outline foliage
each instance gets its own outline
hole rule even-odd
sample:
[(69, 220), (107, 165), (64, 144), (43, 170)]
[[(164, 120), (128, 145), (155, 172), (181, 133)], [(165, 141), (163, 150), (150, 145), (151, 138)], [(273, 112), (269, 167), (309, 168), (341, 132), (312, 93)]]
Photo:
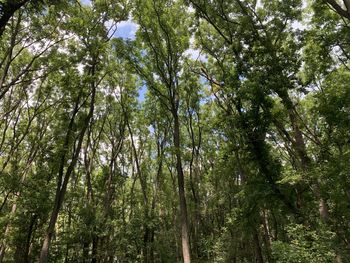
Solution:
[(272, 250), (273, 248), (273, 254), (276, 258), (278, 262), (291, 262), (295, 263), (308, 262), (335, 262), (336, 256), (332, 248), (332, 240), (334, 237), (334, 233), (325, 230), (321, 228), (318, 232), (307, 229), (305, 226), (299, 225), (290, 225), (287, 229), (288, 242), (277, 241), (273, 243)]
[(251, 0), (139, 0), (29, 1), (0, 1), (0, 262), (92, 262), (186, 262), (255, 262), (259, 263), (296, 262), (350, 262), (350, 176), (350, 64), (349, 1)]

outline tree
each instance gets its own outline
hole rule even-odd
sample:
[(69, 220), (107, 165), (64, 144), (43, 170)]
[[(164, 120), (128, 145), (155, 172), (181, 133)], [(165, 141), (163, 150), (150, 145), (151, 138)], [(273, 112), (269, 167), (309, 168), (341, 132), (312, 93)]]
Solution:
[[(136, 71), (146, 82), (148, 87), (158, 98), (164, 105), (171, 114), (173, 129), (173, 139), (174, 153), (176, 157), (176, 165), (180, 211), (182, 252), (184, 262), (191, 262), (189, 238), (189, 231), (183, 167), (182, 161), (179, 112), (179, 106), (181, 102), (180, 91), (181, 85), (179, 76), (181, 69), (181, 58), (188, 46), (189, 36), (183, 33), (187, 31), (188, 22), (181, 25), (176, 24), (175, 18), (170, 15), (173, 12), (186, 14), (186, 10), (182, 7), (180, 2), (168, 3), (162, 3), (158, 1), (148, 1), (143, 3), (139, 2), (135, 12), (135, 16), (141, 28), (139, 38), (140, 36), (141, 57), (134, 64)], [(150, 19), (152, 16), (157, 17), (156, 22)], [(128, 59), (133, 62), (133, 57)], [(142, 55), (143, 51), (147, 55)], [(147, 14), (146, 18), (143, 14)]]

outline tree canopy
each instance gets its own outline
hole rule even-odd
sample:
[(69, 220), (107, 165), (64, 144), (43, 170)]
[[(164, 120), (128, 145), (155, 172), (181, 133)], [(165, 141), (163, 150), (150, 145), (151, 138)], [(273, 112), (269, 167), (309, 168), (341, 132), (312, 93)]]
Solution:
[(1, 0), (0, 5), (0, 262), (30, 263), (65, 262), (129, 262), (304, 263), (350, 263), (350, 0), (303, 0), (82, 0)]

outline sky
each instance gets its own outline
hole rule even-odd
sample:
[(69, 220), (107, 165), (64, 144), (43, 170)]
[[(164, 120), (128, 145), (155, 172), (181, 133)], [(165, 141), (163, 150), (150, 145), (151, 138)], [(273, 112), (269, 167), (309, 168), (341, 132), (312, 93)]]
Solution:
[(113, 35), (116, 37), (120, 37), (124, 39), (135, 39), (135, 35), (138, 28), (138, 25), (135, 23), (130, 19), (126, 21), (123, 21), (117, 24), (117, 30), (115, 34)]
[(87, 5), (91, 5), (91, 1), (89, 0), (81, 0), (81, 3)]

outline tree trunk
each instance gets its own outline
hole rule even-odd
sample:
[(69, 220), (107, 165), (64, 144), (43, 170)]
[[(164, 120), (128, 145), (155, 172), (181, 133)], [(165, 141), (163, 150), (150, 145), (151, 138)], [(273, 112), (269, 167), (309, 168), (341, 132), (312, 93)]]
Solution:
[(271, 246), (272, 242), (271, 237), (269, 223), (266, 211), (267, 210), (263, 209), (261, 218), (264, 230), (264, 234), (263, 236), (266, 249), (266, 251), (267, 259), (269, 263), (273, 263), (275, 262), (272, 255), (272, 251)]
[(95, 235), (92, 240), (92, 256), (91, 263), (97, 263), (97, 252), (98, 240), (98, 236)]
[(25, 0), (19, 1), (10, 0), (10, 1), (1, 2), (0, 6), (2, 11), (2, 15), (0, 17), (0, 37), (3, 35), (5, 28), (8, 22), (17, 10), (18, 10), (28, 2), (29, 2), (29, 0)]
[[(49, 249), (54, 232), (59, 212), (63, 203), (64, 198), (69, 180), (72, 173), (78, 160), (79, 155), (82, 145), (85, 133), (90, 123), (90, 121), (93, 115), (96, 91), (96, 88), (94, 84), (92, 84), (91, 102), (90, 103), (89, 112), (85, 120), (84, 126), (83, 126), (78, 138), (78, 142), (75, 150), (72, 155), (72, 160), (67, 168), (66, 172), (63, 177), (64, 166), (66, 165), (66, 157), (65, 159), (66, 152), (63, 153), (61, 160), (59, 172), (59, 176), (57, 186), (53, 210), (51, 215), (49, 224), (40, 254), (40, 263), (47, 263), (48, 261)], [(79, 106), (80, 96), (79, 96), (76, 103), (73, 113), (73, 115), (70, 121), (65, 141), (66, 151), (69, 145), (69, 140), (71, 135), (75, 117), (79, 110)], [(92, 67), (91, 75), (94, 75), (94, 64)]]
[[(304, 172), (310, 170), (311, 160), (307, 153), (306, 147), (303, 136), (301, 131), (295, 107), (289, 97), (288, 98), (289, 104), (291, 104), (289, 110), (288, 108), (291, 123), (293, 128), (294, 134), (295, 147), (300, 159), (301, 167)], [(328, 211), (328, 206), (326, 202), (322, 196), (319, 187), (319, 182), (315, 181), (314, 186), (315, 190), (314, 191), (315, 196), (318, 200), (319, 204), (319, 213), (320, 217), (323, 221), (327, 221), (329, 212)], [(288, 103), (286, 103), (286, 107), (288, 107)]]
[(256, 255), (256, 259), (258, 263), (264, 263), (264, 261), (261, 248), (258, 234), (257, 230), (254, 230), (254, 234), (253, 236), (255, 245)]
[(193, 125), (193, 118), (192, 114), (190, 110), (189, 102), (187, 102), (187, 112), (189, 116), (188, 125), (188, 132), (191, 139), (191, 147), (192, 145), (191, 157), (189, 167), (189, 174), (190, 186), (193, 198), (194, 204), (194, 219), (192, 225), (193, 226), (192, 233), (192, 241), (193, 246), (192, 251), (192, 256), (198, 258), (200, 253), (198, 245), (199, 233), (200, 217), (200, 213), (199, 209), (200, 205), (199, 199), (199, 195), (197, 191), (197, 186), (198, 164), (199, 152), (201, 141), (201, 131), (199, 127), (199, 136), (198, 143), (197, 147), (196, 144), (195, 135)]
[[(32, 237), (34, 231), (34, 227), (36, 223), (37, 219), (37, 215), (32, 215), (34, 216), (30, 216), (30, 220), (29, 225), (27, 232), (26, 238), (26, 242), (22, 242), (16, 245), (16, 248), (14, 256), (14, 262), (19, 263), (29, 263), (29, 257), (30, 245)], [(24, 228), (23, 231), (25, 231)]]
[(173, 136), (176, 155), (176, 165), (178, 184), (178, 190), (180, 206), (180, 210), (181, 232), (182, 250), (183, 260), (184, 263), (190, 263), (191, 261), (190, 251), (189, 234), (188, 228), (187, 209), (186, 199), (185, 194), (184, 177), (182, 165), (180, 146), (180, 131), (179, 120), (177, 110), (173, 110), (172, 114), (174, 119), (174, 134)]

